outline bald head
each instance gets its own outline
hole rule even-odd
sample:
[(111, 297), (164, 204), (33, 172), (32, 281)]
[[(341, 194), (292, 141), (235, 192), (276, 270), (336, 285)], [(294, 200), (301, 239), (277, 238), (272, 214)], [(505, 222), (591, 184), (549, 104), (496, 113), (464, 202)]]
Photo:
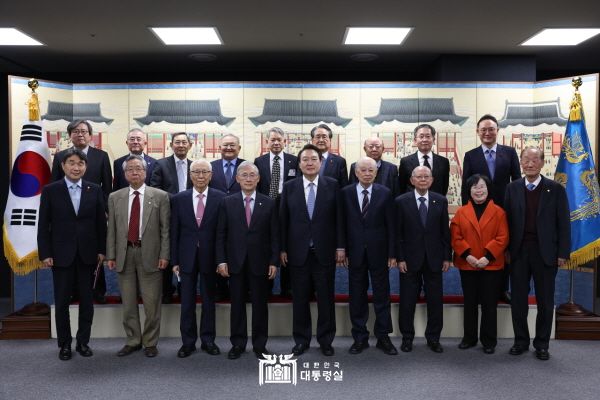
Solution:
[(199, 193), (203, 193), (206, 189), (212, 177), (212, 166), (207, 160), (203, 159), (199, 159), (192, 162), (190, 166), (190, 178), (192, 182), (194, 187)]
[(383, 140), (378, 137), (370, 137), (364, 141), (364, 149), (366, 156), (370, 157), (376, 161), (380, 160), (383, 154), (384, 148)]
[(377, 166), (376, 161), (369, 157), (363, 157), (356, 162), (355, 167), (355, 174), (360, 183), (365, 189), (372, 185), (376, 177), (377, 173)]

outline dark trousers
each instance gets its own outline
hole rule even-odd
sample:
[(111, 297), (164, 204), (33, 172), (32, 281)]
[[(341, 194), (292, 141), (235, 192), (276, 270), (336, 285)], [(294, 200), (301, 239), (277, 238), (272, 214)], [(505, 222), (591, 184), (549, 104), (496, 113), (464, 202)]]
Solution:
[(70, 345), (72, 341), (69, 312), (69, 307), (74, 288), (75, 287), (79, 293), (79, 307), (78, 330), (76, 336), (77, 343), (82, 344), (86, 344), (89, 342), (94, 311), (93, 306), (92, 276), (95, 265), (89, 265), (83, 264), (79, 256), (78, 255), (72, 265), (65, 267), (56, 266), (52, 268), (55, 308), (55, 320), (58, 342), (58, 346)]
[(368, 340), (369, 336), (369, 332), (366, 325), (367, 324), (369, 312), (367, 291), (369, 286), (369, 274), (371, 278), (373, 297), (373, 304), (376, 317), (374, 327), (374, 333), (377, 338), (387, 336), (392, 330), (389, 278), (388, 265), (382, 265), (373, 266), (369, 264), (366, 253), (361, 264), (349, 266), (349, 306), (350, 318), (352, 325), (352, 335), (355, 341), (362, 342)]
[(476, 343), (478, 340), (478, 307), (481, 303), (481, 322), (479, 339), (484, 347), (495, 347), (497, 343), (497, 306), (498, 294), (503, 283), (503, 270), (460, 270), (461, 281), (464, 298), (464, 330), (463, 341), (470, 343)]
[(181, 286), (181, 308), (180, 329), (182, 337), (182, 343), (186, 346), (194, 346), (198, 338), (198, 331), (196, 313), (196, 300), (198, 281), (200, 275), (200, 280), (202, 299), (202, 311), (200, 325), (200, 336), (202, 343), (214, 343), (216, 334), (215, 313), (215, 286), (216, 272), (204, 273), (199, 273), (198, 251), (197, 250), (195, 264), (192, 273), (180, 272)]
[(310, 309), (310, 301), (313, 287), (316, 293), (318, 314), (317, 323), (317, 341), (322, 346), (329, 346), (333, 341), (336, 331), (334, 290), (335, 270), (335, 264), (325, 265), (319, 263), (312, 249), (308, 254), (305, 264), (300, 266), (290, 266), (290, 270), (293, 296), (293, 337), (296, 344), (304, 344), (309, 345), (312, 337), (312, 325)]
[(239, 346), (245, 349), (248, 340), (247, 327), (246, 299), (249, 288), (252, 307), (252, 343), (254, 349), (264, 349), (268, 338), (268, 299), (269, 293), (268, 288), (269, 280), (266, 274), (260, 276), (252, 273), (249, 266), (246, 262), (239, 273), (230, 274), (229, 281), (231, 301), (230, 326), (231, 327), (230, 340), (233, 346)]
[(107, 287), (106, 284), (104, 267), (103, 265), (98, 268), (98, 276), (96, 277), (94, 272), (95, 272), (96, 265), (92, 270), (92, 275), (93, 283), (95, 279), (95, 285), (93, 289), (93, 294), (101, 296), (105, 295)]
[(524, 243), (517, 257), (512, 259), (511, 280), (512, 296), (511, 307), (513, 327), (515, 336), (515, 344), (529, 348), (530, 338), (527, 321), (528, 309), (528, 299), (531, 277), (533, 277), (537, 305), (536, 332), (532, 345), (537, 349), (548, 349), (554, 313), (554, 302), (555, 280), (558, 265), (550, 266), (544, 264), (537, 243)]
[(400, 273), (400, 293), (399, 316), (399, 326), (403, 339), (411, 340), (415, 337), (414, 322), (415, 309), (422, 282), (424, 286), (427, 308), (427, 323), (425, 333), (426, 341), (439, 341), (440, 336), (443, 325), (443, 290), (442, 271), (431, 271), (429, 267), (425, 264), (418, 270), (405, 273)]
[(162, 271), (163, 276), (162, 285), (162, 295), (168, 297), (174, 296), (173, 295), (175, 291), (175, 287), (173, 285), (173, 275), (172, 266), (170, 265)]

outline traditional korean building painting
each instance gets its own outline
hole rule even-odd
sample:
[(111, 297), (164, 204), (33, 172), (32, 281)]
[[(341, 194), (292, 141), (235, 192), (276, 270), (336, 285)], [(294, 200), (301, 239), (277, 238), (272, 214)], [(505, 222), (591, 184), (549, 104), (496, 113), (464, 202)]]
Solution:
[(41, 120), (55, 122), (47, 125), (54, 127), (46, 131), (47, 140), (52, 156), (57, 152), (71, 146), (70, 139), (66, 130), (67, 125), (74, 120), (82, 119), (92, 123), (93, 129), (92, 141), (91, 145), (98, 148), (102, 149), (104, 129), (113, 122), (113, 119), (107, 118), (101, 114), (101, 103), (68, 103), (64, 102), (48, 101), (47, 113), (41, 116)]
[[(339, 117), (336, 100), (300, 100), (278, 99), (265, 99), (262, 115), (248, 118), (255, 126), (261, 128), (256, 132), (261, 135), (260, 154), (268, 152), (267, 143), (269, 127), (281, 126), (286, 135), (286, 142), (285, 151), (292, 154), (297, 154), (304, 145), (310, 142), (310, 129), (321, 122), (329, 125), (333, 132), (333, 137), (331, 141), (331, 152), (340, 155), (342, 139), (344, 135), (343, 129), (351, 122), (352, 118)], [(291, 126), (291, 129), (286, 129), (282, 126)], [(309, 130), (303, 133), (304, 128)]]
[(192, 159), (206, 158), (211, 159), (220, 157), (219, 140), (227, 130), (226, 129), (236, 118), (223, 116), (221, 111), (220, 100), (149, 100), (148, 113), (142, 117), (133, 118), (142, 129), (147, 132), (148, 138), (147, 153), (153, 157), (160, 158), (173, 154), (170, 147), (171, 134), (180, 131), (186, 131), (192, 143), (191, 149), (188, 157)]

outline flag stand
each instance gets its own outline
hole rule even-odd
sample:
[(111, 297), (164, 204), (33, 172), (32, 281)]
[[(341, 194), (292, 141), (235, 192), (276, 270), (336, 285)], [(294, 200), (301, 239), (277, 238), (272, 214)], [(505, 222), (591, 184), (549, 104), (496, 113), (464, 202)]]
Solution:
[(47, 304), (43, 303), (37, 301), (38, 295), (38, 271), (37, 268), (34, 272), (34, 301), (26, 305), (16, 312), (17, 315), (28, 316), (44, 316), (50, 314), (50, 308)]
[(569, 275), (569, 298), (568, 302), (560, 305), (556, 310), (556, 314), (562, 316), (585, 316), (592, 315), (592, 313), (574, 302), (574, 269), (571, 269)]

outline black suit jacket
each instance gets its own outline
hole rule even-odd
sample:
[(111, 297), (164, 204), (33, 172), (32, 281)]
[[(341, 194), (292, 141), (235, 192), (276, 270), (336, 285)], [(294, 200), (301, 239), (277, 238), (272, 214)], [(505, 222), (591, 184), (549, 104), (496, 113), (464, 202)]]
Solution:
[(327, 159), (322, 162), (326, 163), (325, 168), (324, 166), (323, 176), (331, 177), (337, 181), (340, 189), (344, 187), (348, 184), (348, 176), (347, 165), (346, 160), (342, 157), (329, 152)]
[(421, 221), (414, 192), (412, 191), (401, 195), (395, 199), (396, 223), (396, 257), (398, 261), (406, 261), (409, 272), (420, 270), (426, 258), (428, 267), (433, 271), (441, 271), (443, 261), (451, 261), (451, 253), (448, 208), (448, 203), (446, 197), (429, 190), (429, 202), (427, 218), (427, 222), (424, 227)]
[[(492, 198), (497, 205), (504, 208), (504, 197), (507, 185), (512, 181), (519, 179), (521, 175), (518, 157), (515, 148), (498, 144), (497, 147), (494, 179), (492, 180), (493, 188)], [(462, 185), (461, 193), (463, 205), (467, 203), (469, 198), (469, 194), (466, 188), (466, 180), (471, 176), (475, 174), (485, 175), (490, 177), (490, 173), (488, 167), (482, 148), (479, 146), (465, 153), (463, 162)]]
[(45, 186), (42, 191), (40, 202), (37, 241), (40, 261), (52, 256), (55, 267), (67, 267), (71, 265), (78, 254), (84, 264), (93, 265), (97, 264), (97, 254), (106, 254), (106, 234), (107, 230), (104, 199), (102, 189), (98, 185), (85, 180), (82, 181), (81, 196), (78, 214), (75, 214), (68, 188), (65, 181), (62, 179)]
[[(260, 176), (260, 180), (257, 187), (257, 191), (268, 196), (271, 182), (270, 153), (268, 153), (254, 159), (254, 163), (259, 170)], [(283, 169), (284, 183), (302, 174), (298, 168), (298, 161), (296, 156), (282, 152), (283, 160), (279, 162)]]
[[(381, 184), (387, 187), (391, 192), (393, 199), (399, 194), (398, 189), (398, 168), (393, 164), (387, 161), (381, 160), (380, 166), (378, 169), (376, 178), (375, 183)], [(352, 163), (350, 168), (349, 181), (350, 184), (354, 184), (358, 183), (358, 179), (355, 173), (355, 167), (356, 163)]]
[[(153, 187), (158, 188), (172, 195), (179, 193), (178, 179), (175, 160), (175, 156), (169, 156), (155, 161), (149, 185)], [(192, 161), (188, 159), (187, 164), (188, 171), (186, 189), (191, 189), (192, 187), (189, 170)]]
[(238, 166), (245, 160), (240, 158), (238, 158), (233, 170), (232, 175), (232, 181), (228, 188), (224, 173), (222, 159), (211, 161), (212, 169), (212, 177), (209, 186), (216, 189), (221, 191), (228, 195), (236, 193), (241, 191), (241, 188), (239, 184), (236, 180), (236, 175)]
[[(126, 181), (123, 169), (123, 164), (129, 155), (128, 154), (113, 161), (113, 166), (114, 176), (113, 183), (113, 187), (112, 191), (116, 191), (122, 188), (129, 186), (128, 182)], [(150, 186), (150, 182), (152, 177), (152, 172), (156, 159), (153, 158), (144, 153), (143, 156), (147, 164), (146, 176), (145, 183)]]
[(198, 268), (201, 273), (214, 273), (217, 266), (215, 259), (215, 241), (219, 210), (225, 193), (209, 187), (207, 195), (205, 209), (200, 227), (197, 225), (193, 200), (193, 189), (186, 190), (171, 197), (171, 213), (170, 236), (171, 244), (170, 248), (171, 254), (170, 264), (179, 265), (181, 270), (186, 273), (193, 273), (196, 260), (196, 250), (198, 254), (199, 262)]
[(346, 244), (347, 248), (346, 255), (348, 257), (350, 266), (360, 266), (366, 253), (369, 266), (374, 267), (387, 268), (388, 257), (395, 257), (394, 240), (395, 235), (394, 226), (394, 205), (391, 191), (385, 186), (375, 183), (372, 187), (372, 191), (366, 215), (363, 219), (355, 184), (351, 184), (342, 189), (342, 202), (345, 221), (352, 221), (347, 224), (346, 235)]
[[(552, 180), (542, 177), (542, 189), (538, 206), (536, 222), (539, 247), (544, 263), (550, 266), (557, 266), (557, 258), (569, 259), (571, 242), (570, 212), (566, 192), (562, 185)], [(510, 238), (509, 249), (512, 259), (516, 259), (521, 248), (524, 234), (526, 206), (526, 190), (524, 177), (508, 184), (505, 197), (505, 209), (508, 221)]]
[(280, 202), (281, 250), (287, 252), (288, 260), (291, 265), (300, 266), (304, 264), (308, 255), (310, 244), (310, 239), (312, 238), (317, 259), (321, 265), (328, 265), (335, 264), (336, 249), (345, 248), (344, 223), (339, 186), (334, 179), (327, 177), (319, 177), (312, 221), (309, 217), (303, 188), (304, 180), (300, 177), (284, 184)]
[[(450, 168), (448, 159), (433, 152), (433, 166), (432, 175), (434, 179), (432, 185), (429, 190), (445, 196), (447, 195), (449, 184), (449, 180)], [(414, 190), (414, 188), (410, 182), (410, 179), (413, 169), (420, 165), (417, 152), (401, 159), (399, 167), (399, 194), (410, 192)]]
[[(109, 157), (105, 151), (89, 146), (87, 154), (87, 162), (86, 171), (83, 177), (83, 179), (101, 186), (104, 196), (104, 202), (107, 204), (108, 195), (112, 192), (112, 175)], [(61, 164), (66, 150), (63, 150), (55, 154), (52, 167), (52, 181), (57, 181), (64, 178), (64, 172)]]
[(275, 200), (257, 192), (249, 226), (247, 225), (243, 197), (243, 193), (236, 193), (225, 198), (220, 208), (218, 221), (216, 245), (216, 255), (217, 265), (227, 262), (230, 273), (240, 273), (246, 261), (251, 271), (256, 276), (267, 276), (270, 265), (279, 265), (279, 237), (278, 214)]

